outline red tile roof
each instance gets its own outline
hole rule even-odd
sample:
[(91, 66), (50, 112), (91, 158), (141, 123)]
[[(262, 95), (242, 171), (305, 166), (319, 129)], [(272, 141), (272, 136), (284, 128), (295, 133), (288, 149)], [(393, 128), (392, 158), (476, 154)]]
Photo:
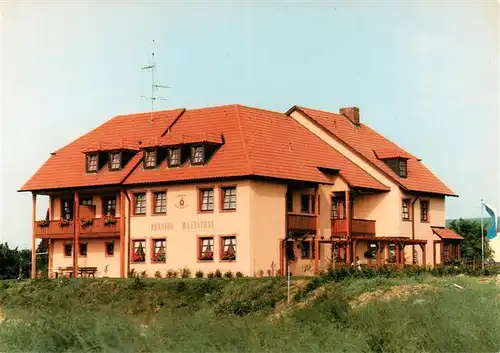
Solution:
[[(458, 196), (438, 178), (418, 159), (405, 151), (397, 145), (362, 123), (357, 127), (343, 115), (307, 108), (295, 106), (286, 113), (289, 114), (295, 110), (300, 111), (312, 119), (319, 125), (355, 151), (395, 181), (406, 190), (453, 196)], [(403, 178), (395, 173), (378, 157), (378, 152), (385, 156), (398, 155), (406, 156), (408, 158), (407, 165), (407, 178)]]
[(442, 227), (431, 227), (434, 233), (440, 237), (442, 239), (444, 239), (463, 240), (464, 238), (450, 229)]
[(164, 182), (183, 180), (204, 179), (251, 175), (304, 181), (328, 183), (329, 179), (317, 167), (340, 169), (340, 173), (351, 185), (381, 190), (389, 189), (330, 147), (322, 140), (309, 132), (293, 119), (280, 113), (236, 105), (218, 107), (188, 110), (182, 116), (173, 126), (169, 134), (191, 134), (201, 131), (224, 137), (224, 143), (206, 165), (177, 168), (165, 168), (166, 161), (158, 168), (150, 170), (135, 169), (127, 179), (124, 184)]
[[(325, 183), (330, 183), (329, 179), (320, 169), (340, 170), (340, 174), (351, 186), (387, 191), (389, 189), (339, 153), (292, 118), (280, 113), (236, 105), (187, 110), (182, 109), (170, 111), (157, 112), (153, 124), (149, 122), (149, 113), (117, 117), (113, 119), (57, 151), (20, 190), (27, 191), (74, 187), (119, 184), (134, 184), (249, 176), (257, 176)], [(183, 166), (179, 168), (166, 168), (166, 160), (156, 169), (143, 169), (140, 163), (142, 152), (138, 152), (132, 160), (121, 171), (110, 171), (105, 167), (97, 173), (86, 175), (83, 151), (95, 141), (103, 143), (111, 143), (119, 139), (145, 142), (140, 146), (147, 146), (150, 141), (166, 143), (178, 143), (181, 137), (188, 137), (182, 142), (205, 141), (222, 143), (221, 134), (224, 138), (224, 142), (205, 165), (197, 166)], [(169, 132), (162, 138), (168, 128)]]

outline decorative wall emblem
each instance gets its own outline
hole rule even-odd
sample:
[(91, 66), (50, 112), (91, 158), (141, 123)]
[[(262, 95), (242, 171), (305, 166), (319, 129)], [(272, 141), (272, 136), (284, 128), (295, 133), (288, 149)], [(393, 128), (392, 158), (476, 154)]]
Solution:
[(176, 199), (175, 206), (180, 209), (187, 207), (186, 196), (187, 195), (181, 194), (183, 195), (178, 195)]

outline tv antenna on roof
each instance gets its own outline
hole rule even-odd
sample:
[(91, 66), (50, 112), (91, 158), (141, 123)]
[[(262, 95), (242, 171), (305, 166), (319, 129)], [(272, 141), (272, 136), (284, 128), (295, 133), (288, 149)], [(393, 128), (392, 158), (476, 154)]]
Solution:
[(151, 102), (150, 125), (153, 121), (153, 117), (155, 102), (157, 100), (167, 100), (167, 97), (161, 97), (157, 96), (158, 90), (160, 88), (171, 88), (168, 86), (162, 85), (157, 81), (155, 79), (156, 66), (155, 59), (154, 47), (155, 41), (152, 41), (153, 47), (151, 61), (149, 65), (141, 68), (141, 70), (147, 70), (151, 71), (152, 78), (151, 87), (151, 96), (141, 96), (142, 98), (150, 100)]

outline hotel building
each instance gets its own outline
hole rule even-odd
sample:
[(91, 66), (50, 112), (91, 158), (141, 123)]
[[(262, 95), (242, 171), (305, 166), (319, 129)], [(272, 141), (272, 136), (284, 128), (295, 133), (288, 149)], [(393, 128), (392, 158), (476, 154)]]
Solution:
[[(53, 153), (20, 190), (33, 193), (33, 250), (37, 239), (47, 239), (49, 246), (49, 275), (54, 276), (65, 269), (79, 273), (92, 273), (97, 276), (124, 277), (133, 270), (152, 276), (158, 271), (164, 276), (168, 269), (189, 268), (192, 274), (198, 270), (208, 273), (217, 270), (250, 275), (285, 273), (288, 264), (293, 275), (314, 274), (332, 265), (362, 263), (370, 266), (415, 264), (435, 265), (460, 256), (460, 236), (445, 227), (445, 197), (457, 196), (418, 159), (361, 122), (358, 107), (348, 107), (334, 113), (294, 106), (284, 113), (270, 111), (238, 105), (228, 105), (198, 109), (180, 109), (150, 113), (117, 116)], [(37, 195), (48, 195), (49, 206), (45, 219), (39, 219), (36, 214)]]

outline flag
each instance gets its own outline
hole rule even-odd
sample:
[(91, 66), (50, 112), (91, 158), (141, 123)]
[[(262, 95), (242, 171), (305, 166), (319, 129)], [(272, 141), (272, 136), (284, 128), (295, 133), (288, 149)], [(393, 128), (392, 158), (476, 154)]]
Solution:
[(491, 224), (487, 231), (487, 238), (489, 239), (493, 239), (497, 234), (497, 218), (495, 210), (487, 205), (488, 204), (483, 203), (484, 206), (486, 211), (491, 218)]

